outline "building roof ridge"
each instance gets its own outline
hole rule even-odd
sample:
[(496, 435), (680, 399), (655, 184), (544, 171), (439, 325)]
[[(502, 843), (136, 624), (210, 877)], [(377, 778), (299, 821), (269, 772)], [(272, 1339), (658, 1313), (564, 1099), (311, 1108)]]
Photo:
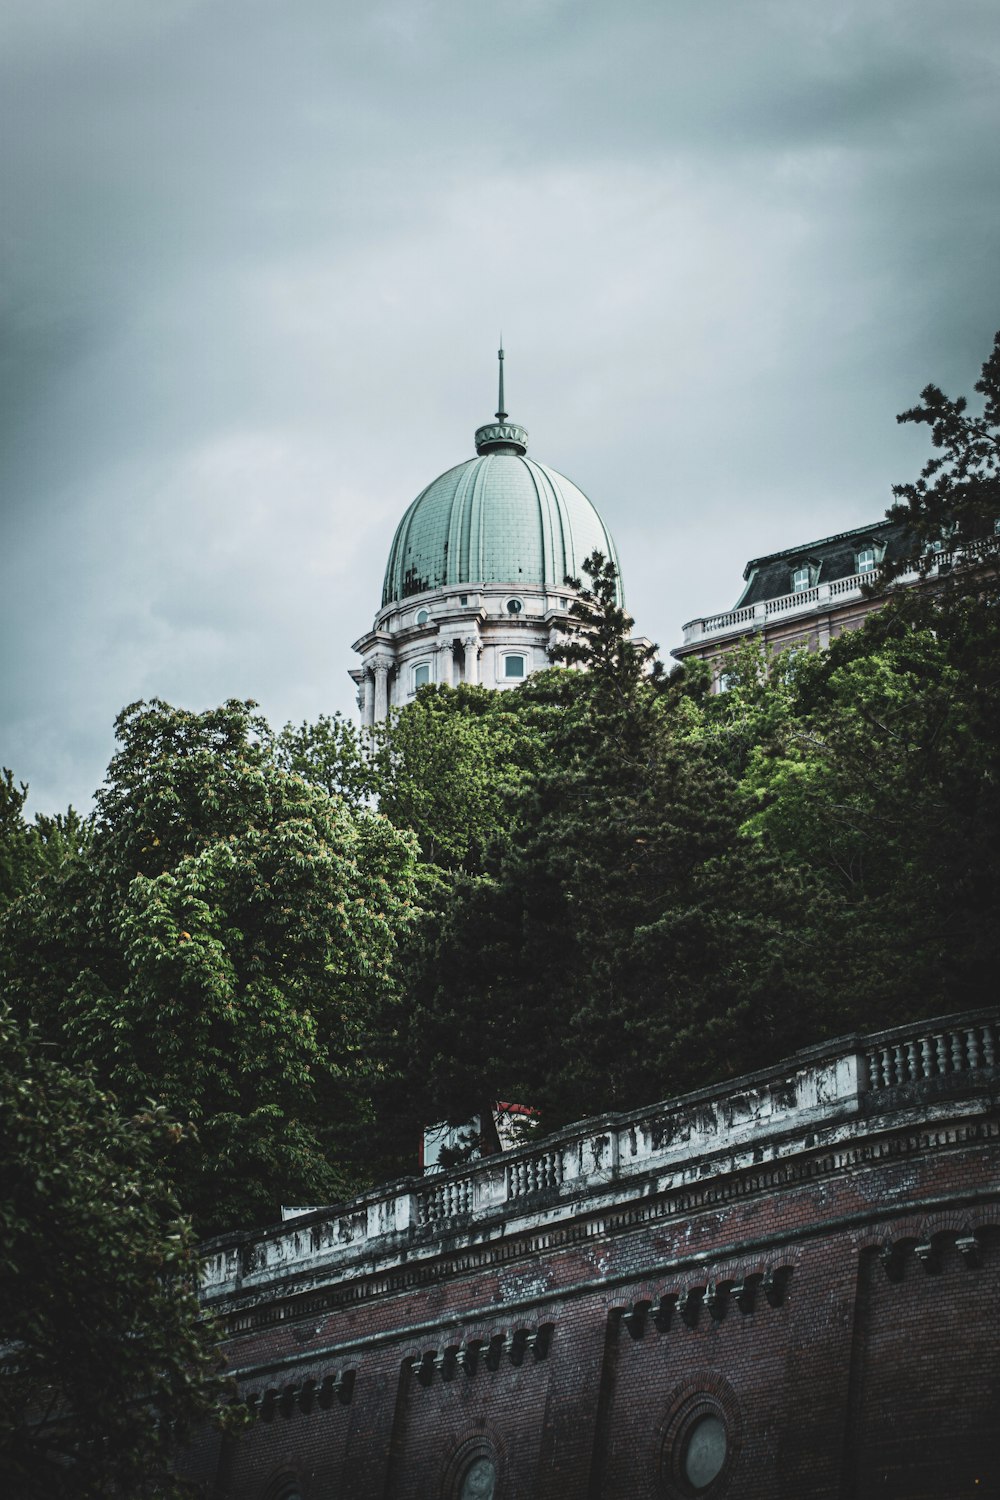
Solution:
[(753, 570), (765, 564), (783, 559), (797, 556), (812, 549), (816, 549), (853, 538), (890, 530), (902, 530), (904, 523), (883, 516), (880, 520), (853, 528), (822, 538), (811, 540), (750, 559), (745, 566), (743, 577), (747, 580)]

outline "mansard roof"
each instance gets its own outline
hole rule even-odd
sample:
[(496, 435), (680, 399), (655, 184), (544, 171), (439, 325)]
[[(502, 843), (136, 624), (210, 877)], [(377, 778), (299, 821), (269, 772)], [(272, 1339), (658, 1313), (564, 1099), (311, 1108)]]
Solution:
[(796, 566), (808, 565), (812, 571), (812, 584), (827, 583), (854, 576), (858, 571), (858, 553), (867, 545), (875, 545), (880, 562), (884, 557), (891, 561), (907, 553), (912, 545), (905, 524), (882, 519), (878, 521), (821, 539), (808, 542), (750, 560), (744, 570), (745, 588), (734, 608), (739, 608), (786, 595), (792, 590), (791, 575)]

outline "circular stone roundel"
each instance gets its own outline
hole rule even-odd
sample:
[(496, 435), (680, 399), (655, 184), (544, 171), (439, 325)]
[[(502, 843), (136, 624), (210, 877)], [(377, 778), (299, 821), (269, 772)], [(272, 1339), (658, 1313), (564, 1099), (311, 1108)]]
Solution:
[(714, 1500), (725, 1493), (741, 1443), (742, 1425), (736, 1396), (729, 1384), (718, 1373), (706, 1371), (672, 1392), (657, 1438), (657, 1467), (662, 1492), (671, 1500), (691, 1500), (701, 1496)]

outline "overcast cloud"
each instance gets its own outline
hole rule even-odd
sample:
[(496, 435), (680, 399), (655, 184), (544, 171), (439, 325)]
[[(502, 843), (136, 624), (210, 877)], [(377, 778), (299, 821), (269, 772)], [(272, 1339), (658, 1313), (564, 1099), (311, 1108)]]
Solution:
[(929, 380), (968, 393), (1000, 323), (1000, 7), (987, 0), (515, 0), (502, 6), (443, 0), (5, 0), (0, 27), (0, 303), (3, 678), (0, 760), (31, 783), (34, 808), (86, 805), (112, 753), (112, 718), (126, 702), (155, 695), (192, 708), (254, 696), (275, 724), (353, 708), (351, 642), (371, 625), (393, 528), (409, 501), (438, 473), (472, 454), (472, 432), (495, 408), (495, 350), (503, 328), (509, 411), (530, 430), (532, 455), (569, 475), (593, 498), (615, 535), (636, 626), (670, 651), (688, 618), (732, 605), (748, 557), (874, 520), (926, 456), (926, 436), (893, 420)]

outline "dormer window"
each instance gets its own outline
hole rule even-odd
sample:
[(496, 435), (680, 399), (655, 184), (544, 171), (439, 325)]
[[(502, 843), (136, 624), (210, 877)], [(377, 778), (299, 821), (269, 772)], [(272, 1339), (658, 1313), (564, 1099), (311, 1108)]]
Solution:
[(858, 575), (872, 573), (876, 568), (876, 555), (874, 547), (869, 546), (859, 549), (856, 559), (856, 571)]
[(807, 564), (795, 567), (792, 571), (792, 593), (798, 593), (806, 591), (811, 587), (811, 569)]

